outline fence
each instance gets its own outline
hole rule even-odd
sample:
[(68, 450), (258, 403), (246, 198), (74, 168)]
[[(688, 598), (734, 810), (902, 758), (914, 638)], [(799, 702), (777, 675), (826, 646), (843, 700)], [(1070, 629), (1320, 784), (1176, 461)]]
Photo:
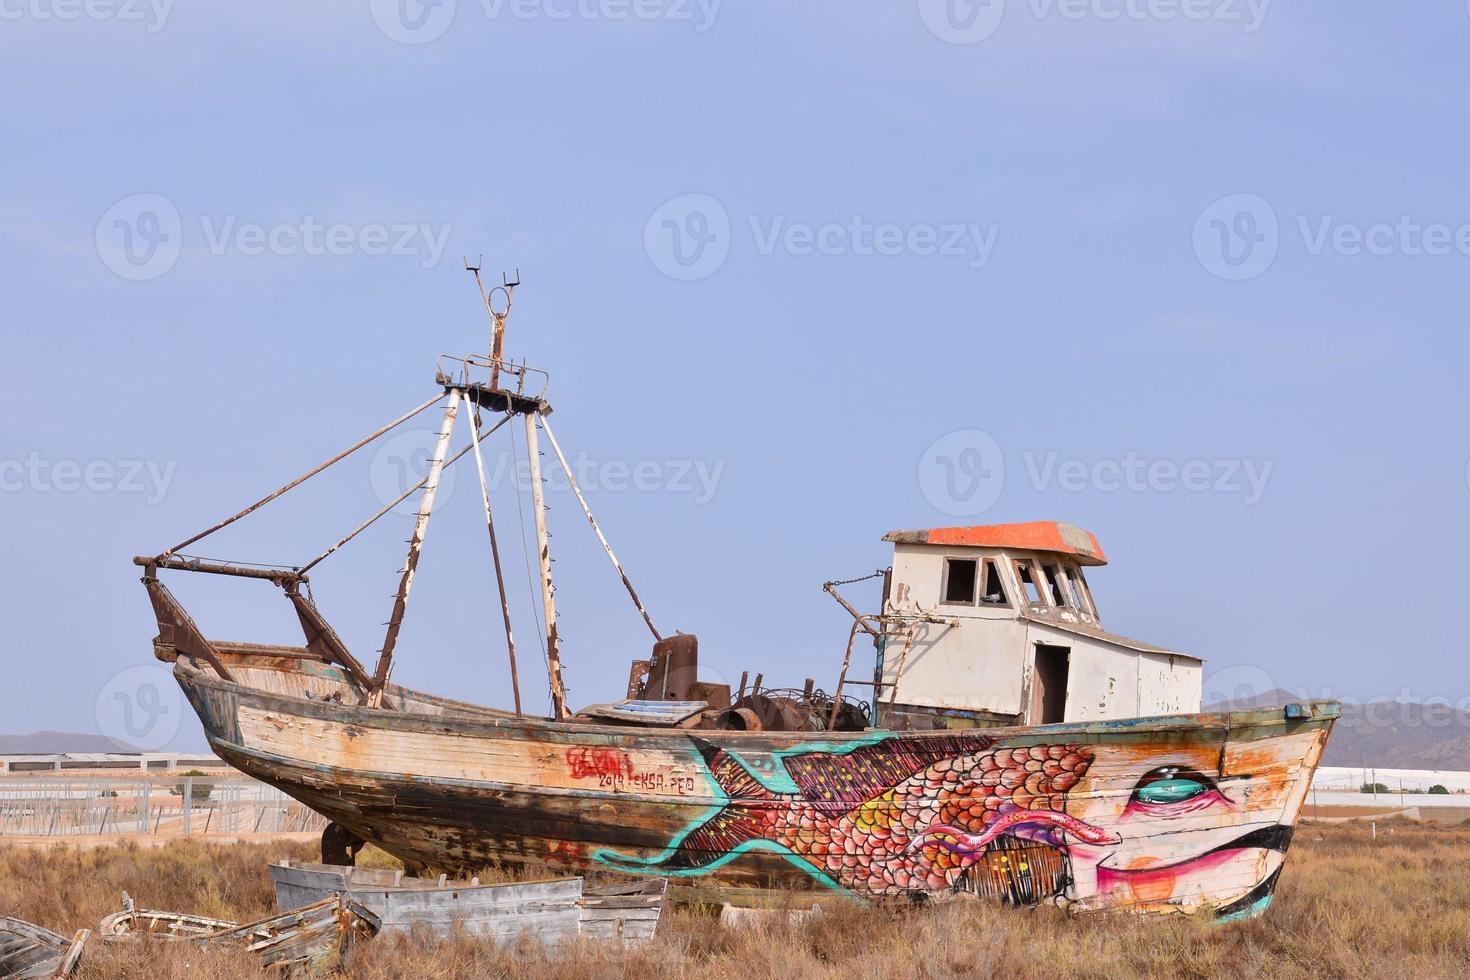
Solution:
[(1344, 791), (1359, 792), (1364, 785), (1370, 786), (1376, 783), (1389, 787), (1394, 795), (1401, 791), (1414, 794), (1425, 793), (1432, 787), (1437, 785), (1456, 795), (1470, 793), (1470, 772), (1460, 771), (1399, 769), (1369, 766), (1357, 768), (1335, 767), (1319, 767), (1313, 785), (1319, 791)]
[(0, 836), (69, 837), (121, 834), (177, 836), (310, 832), (318, 833), (326, 826), (326, 819), (272, 787), (239, 775), (214, 776), (94, 777), (69, 779), (27, 778), (0, 779)]

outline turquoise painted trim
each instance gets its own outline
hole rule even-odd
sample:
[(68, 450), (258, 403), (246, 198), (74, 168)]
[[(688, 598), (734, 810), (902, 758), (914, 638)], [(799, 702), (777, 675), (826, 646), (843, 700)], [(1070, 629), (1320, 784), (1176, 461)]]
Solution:
[[(893, 737), (892, 732), (871, 732), (859, 738), (836, 743), (832, 742), (812, 742), (770, 753), (772, 768), (751, 761), (739, 752), (728, 748), (723, 749), (726, 755), (732, 758), (767, 790), (782, 795), (798, 795), (800, 790), (786, 769), (785, 760), (794, 756), (817, 753), (839, 756), (849, 754), (859, 748), (879, 743)], [(713, 783), (714, 778), (711, 772), (710, 778)]]
[(882, 679), (886, 649), (887, 637), (885, 633), (878, 638), (875, 651), (875, 663), (873, 679), (873, 694), (871, 719), (873, 727), (882, 727), (880, 716), (882, 703), (880, 686)]
[(1225, 924), (1253, 919), (1263, 914), (1271, 904), (1275, 894), (1264, 896), (1246, 908), (1233, 913), (1216, 917), (1215, 924)]
[(820, 869), (782, 844), (764, 839), (755, 839), (744, 842), (712, 862), (701, 867), (671, 870), (657, 867), (658, 862), (666, 859), (676, 848), (671, 848), (664, 854), (651, 858), (636, 858), (619, 855), (607, 849), (600, 849), (592, 855), (593, 859), (616, 870), (637, 874), (655, 874), (662, 877), (688, 878), (706, 875), (722, 867), (746, 853), (759, 851), (778, 854), (828, 889), (846, 894), (850, 892)]
[[(745, 853), (756, 851), (776, 853), (826, 887), (848, 894), (852, 894), (819, 868), (781, 843), (764, 839), (747, 840), (712, 862), (696, 868), (669, 870), (659, 866), (675, 854), (688, 836), (723, 812), (733, 800), (705, 765), (706, 777), (721, 797), (721, 801), (687, 824), (659, 854), (645, 858), (632, 857), (607, 848), (598, 849), (592, 856), (595, 861), (628, 873), (652, 873), (672, 877), (693, 877), (709, 874)], [(863, 746), (876, 744), (892, 737), (893, 733), (881, 732), (843, 743), (814, 742), (771, 753), (772, 766), (780, 770), (765, 775), (737, 752), (725, 750), (725, 754), (731, 757), (764, 788), (778, 795), (795, 796), (801, 791), (785, 768), (785, 760), (791, 756), (813, 753), (845, 755)]]

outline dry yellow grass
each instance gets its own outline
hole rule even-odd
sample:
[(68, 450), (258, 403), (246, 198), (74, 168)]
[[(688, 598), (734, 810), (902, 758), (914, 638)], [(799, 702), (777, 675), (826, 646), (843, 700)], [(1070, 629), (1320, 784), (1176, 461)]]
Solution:
[[(962, 903), (910, 910), (841, 908), (797, 926), (781, 925), (729, 932), (701, 909), (670, 911), (655, 943), (627, 952), (605, 945), (582, 944), (555, 956), (528, 943), (509, 950), (469, 939), (446, 944), (384, 936), (354, 951), (345, 966), (345, 977), (378, 980), (403, 977), (498, 977), (572, 980), (610, 977), (715, 978), (990, 977), (1059, 979), (1077, 977), (1464, 977), (1470, 968), (1470, 828), (1381, 824), (1376, 842), (1365, 825), (1305, 825), (1299, 832), (1275, 903), (1264, 919), (1222, 926), (1177, 919), (1069, 915), (1051, 909), (1017, 910)], [(213, 846), (181, 841), (163, 848), (0, 848), (0, 910), (67, 933), (115, 910), (124, 888), (141, 904), (245, 921), (275, 911), (265, 863), (278, 857), (311, 858), (306, 844)], [(235, 980), (260, 976), (253, 961), (239, 956), (149, 942), (125, 948), (93, 946), (80, 976), (111, 980)]]

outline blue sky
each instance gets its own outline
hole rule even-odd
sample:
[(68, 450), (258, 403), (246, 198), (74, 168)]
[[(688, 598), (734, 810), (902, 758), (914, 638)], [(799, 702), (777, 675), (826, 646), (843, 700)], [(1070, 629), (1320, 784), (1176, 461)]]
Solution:
[[(208, 4), (5, 0), (0, 6), (5, 146), (0, 169), (0, 283), (4, 288), (0, 492), (6, 638), (3, 730), (115, 731), (150, 662), (154, 624), (130, 556), (172, 545), (432, 394), (436, 354), (485, 350), (487, 325), (461, 258), (482, 255), (488, 272), (521, 270), (508, 350), (551, 372), (555, 433), (589, 479), (589, 498), (661, 628), (697, 632), (711, 673), (832, 686), (848, 628), (819, 585), (887, 564), (883, 533), (894, 528), (1058, 518), (1093, 529), (1114, 563), (1090, 577), (1109, 628), (1203, 656), (1225, 679), (1358, 696), (1464, 697), (1463, 556), (1470, 504), (1463, 373), (1470, 210), (1464, 175), (1470, 13), (1460, 0), (1395, 5), (1233, 0), (912, 0), (886, 3), (569, 0)], [(464, 469), (432, 525), (394, 679), (485, 703), (510, 703), (473, 471)], [(551, 491), (569, 697), (575, 706), (615, 697), (649, 640), (568, 493)], [(207, 556), (299, 563), (372, 512), (428, 436), (427, 418), (408, 441), (364, 452), (319, 486), (192, 549)], [(377, 649), (410, 519), (395, 515), (322, 567), (314, 582), (321, 607), (361, 655)], [(176, 587), (211, 636), (291, 641), (292, 620), (268, 585), (182, 581)], [(528, 705), (543, 705), (524, 573), (514, 579)], [(519, 570), (514, 485), (501, 465), (495, 502)], [(197, 744), (191, 716), (141, 735), (152, 744)]]

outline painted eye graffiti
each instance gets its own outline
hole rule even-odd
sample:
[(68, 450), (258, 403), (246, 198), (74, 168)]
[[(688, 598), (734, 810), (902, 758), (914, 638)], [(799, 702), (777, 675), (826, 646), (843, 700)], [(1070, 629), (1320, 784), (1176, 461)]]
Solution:
[(1166, 811), (1172, 813), (1189, 812), (1218, 803), (1230, 803), (1212, 778), (1191, 768), (1180, 766), (1167, 766), (1154, 769), (1143, 776), (1136, 785), (1131, 796), (1128, 809), (1152, 812)]

